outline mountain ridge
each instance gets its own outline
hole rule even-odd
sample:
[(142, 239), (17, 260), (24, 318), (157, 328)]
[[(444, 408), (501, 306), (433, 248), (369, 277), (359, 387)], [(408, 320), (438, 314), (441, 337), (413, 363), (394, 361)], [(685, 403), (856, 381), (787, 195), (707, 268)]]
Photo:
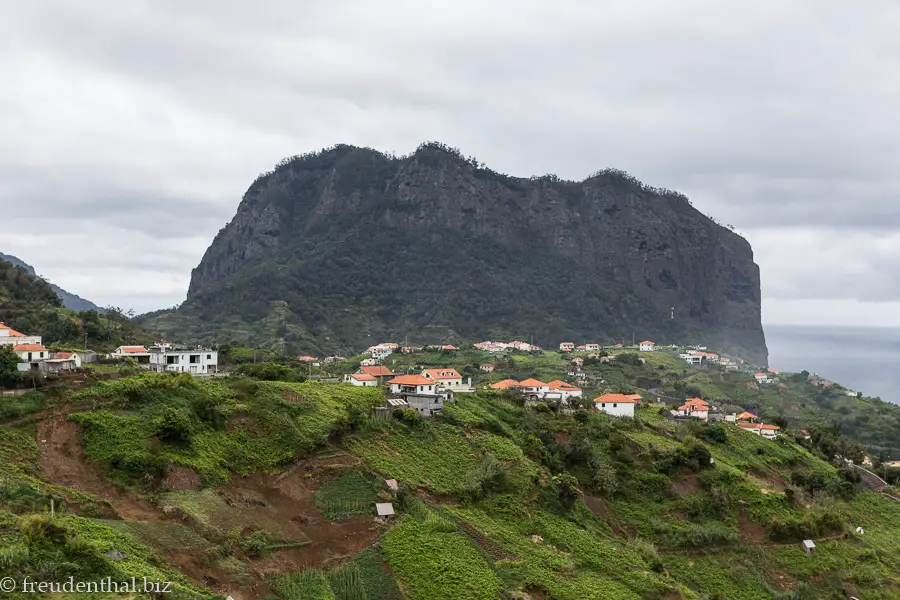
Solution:
[[(104, 310), (92, 302), (77, 295), (67, 291), (52, 283), (48, 282), (50, 287), (62, 301), (64, 307), (75, 311), (94, 310), (100, 312)], [(4, 260), (15, 266), (24, 269), (31, 277), (39, 277), (34, 267), (15, 256), (5, 254), (0, 251), (0, 259)]]
[(410, 155), (397, 158), (369, 149), (343, 145), (286, 159), (251, 183), (234, 217), (218, 234), (193, 273), (186, 301), (177, 311), (147, 316), (148, 326), (170, 331), (179, 330), (205, 340), (229, 338), (246, 343), (277, 344), (325, 352), (359, 348), (375, 337), (420, 337), (426, 327), (448, 341), (464, 341), (487, 336), (531, 336), (546, 344), (586, 335), (608, 343), (637, 336), (663, 343), (689, 340), (737, 350), (759, 364), (766, 364), (767, 351), (759, 315), (759, 274), (749, 242), (695, 210), (684, 195), (647, 186), (624, 172), (607, 168), (578, 183), (548, 175), (526, 179), (496, 173), (444, 144), (426, 143)]

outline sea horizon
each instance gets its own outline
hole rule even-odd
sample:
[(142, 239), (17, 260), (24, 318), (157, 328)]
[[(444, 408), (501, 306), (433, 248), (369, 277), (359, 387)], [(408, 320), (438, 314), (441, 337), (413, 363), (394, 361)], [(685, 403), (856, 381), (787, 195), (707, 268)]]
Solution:
[(769, 355), (769, 366), (781, 371), (798, 372), (805, 370), (872, 397), (879, 397), (883, 400), (900, 405), (900, 369), (896, 368), (900, 360), (900, 328), (810, 325), (763, 324)]

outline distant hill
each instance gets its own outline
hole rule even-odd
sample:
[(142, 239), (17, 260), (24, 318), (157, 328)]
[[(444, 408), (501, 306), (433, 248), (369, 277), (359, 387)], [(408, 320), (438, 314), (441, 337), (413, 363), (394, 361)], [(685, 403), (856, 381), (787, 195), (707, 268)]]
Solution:
[(44, 345), (81, 348), (86, 342), (89, 348), (100, 350), (110, 350), (122, 344), (143, 344), (153, 342), (156, 338), (120, 312), (106, 311), (101, 313), (94, 309), (78, 311), (62, 306), (62, 301), (50, 284), (24, 268), (0, 258), (0, 321), (21, 332), (42, 336)]
[(248, 345), (344, 354), (386, 339), (424, 343), (473, 341), (487, 337), (532, 339), (546, 347), (565, 340), (605, 343), (649, 339), (659, 343), (705, 343), (765, 365), (768, 355), (760, 319), (759, 272), (748, 241), (694, 209), (684, 195), (647, 186), (622, 171), (604, 170), (582, 181), (564, 181), (552, 175), (524, 178), (502, 175), (442, 144), (428, 143), (409, 156), (397, 158), (369, 149), (343, 145), (286, 160), (251, 184), (231, 222), (221, 230), (194, 271), (186, 301), (176, 310), (160, 311), (140, 318), (148, 327), (205, 341), (235, 341)]
[[(75, 311), (94, 310), (101, 312), (104, 310), (92, 302), (65, 290), (54, 284), (48, 282), (50, 287), (60, 299), (64, 307)], [(0, 252), (0, 259), (4, 260), (15, 266), (24, 269), (29, 275), (37, 277), (37, 274), (34, 268), (17, 257), (9, 255)]]

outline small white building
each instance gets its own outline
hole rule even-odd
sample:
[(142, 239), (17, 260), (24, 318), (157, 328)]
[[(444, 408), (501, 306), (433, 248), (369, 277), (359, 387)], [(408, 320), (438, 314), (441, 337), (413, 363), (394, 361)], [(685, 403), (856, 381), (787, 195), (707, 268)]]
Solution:
[(772, 383), (773, 380), (768, 373), (764, 372), (757, 372), (754, 376), (756, 382), (761, 384)]
[(613, 416), (634, 417), (634, 412), (636, 403), (634, 399), (628, 395), (624, 394), (605, 394), (594, 399), (595, 408), (600, 411), (604, 412)]
[(143, 346), (119, 346), (113, 353), (109, 354), (109, 358), (118, 359), (123, 359), (130, 358), (136, 362), (143, 364), (150, 364), (150, 353), (148, 349)]
[(582, 389), (566, 382), (560, 380), (556, 380), (547, 384), (550, 391), (561, 393), (561, 399), (565, 401), (570, 398), (582, 396)]
[(1, 322), (0, 323), (0, 345), (24, 345), (29, 344), (40, 345), (42, 344), (42, 340), (41, 336), (24, 334), (13, 329)]
[(389, 356), (393, 353), (393, 349), (387, 346), (383, 345), (375, 346), (368, 349), (368, 353), (370, 354), (371, 358), (375, 360), (380, 361)]
[(29, 344), (18, 344), (13, 346), (13, 350), (19, 357), (20, 361), (30, 363), (36, 361), (40, 361), (49, 358), (49, 350), (40, 344), (27, 343)]
[(575, 344), (572, 342), (561, 342), (559, 345), (559, 351), (564, 352), (572, 352), (575, 348)]
[(654, 351), (655, 347), (655, 343), (651, 341), (641, 341), (638, 349), (642, 352), (649, 352)]
[(461, 375), (454, 368), (441, 368), (439, 369), (426, 369), (420, 374), (425, 378), (435, 382), (439, 388), (459, 392), (470, 392), (475, 390), (471, 384), (471, 379), (465, 384)]
[(600, 345), (595, 343), (587, 343), (589, 344), (585, 344), (585, 351), (590, 352), (599, 352), (600, 349)]
[(490, 363), (482, 363), (479, 367), (481, 371), (488, 373), (493, 372), (495, 369), (495, 365)]
[(75, 368), (80, 369), (86, 361), (81, 353), (75, 352), (55, 352), (51, 354), (53, 359), (71, 360), (74, 361)]
[(780, 427), (770, 424), (756, 423), (741, 422), (737, 423), (738, 427), (745, 431), (758, 435), (766, 439), (773, 440), (777, 438)]
[(419, 375), (403, 375), (392, 379), (387, 382), (390, 387), (391, 394), (399, 394), (403, 393), (416, 394), (437, 394), (437, 386), (436, 382)]
[(377, 387), (378, 382), (376, 377), (363, 373), (354, 373), (344, 377), (345, 382), (358, 387)]
[(174, 348), (168, 345), (151, 347), (149, 351), (149, 362), (151, 370), (189, 373), (193, 375), (203, 375), (216, 373), (218, 369), (218, 351), (204, 348)]

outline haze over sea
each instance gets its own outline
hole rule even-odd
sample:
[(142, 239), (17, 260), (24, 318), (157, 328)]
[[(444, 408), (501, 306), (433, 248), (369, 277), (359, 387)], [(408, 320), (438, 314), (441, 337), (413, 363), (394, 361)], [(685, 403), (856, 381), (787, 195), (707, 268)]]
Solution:
[(769, 365), (781, 371), (799, 372), (804, 369), (867, 395), (900, 405), (900, 328), (882, 328), (822, 326), (764, 325), (769, 353)]

